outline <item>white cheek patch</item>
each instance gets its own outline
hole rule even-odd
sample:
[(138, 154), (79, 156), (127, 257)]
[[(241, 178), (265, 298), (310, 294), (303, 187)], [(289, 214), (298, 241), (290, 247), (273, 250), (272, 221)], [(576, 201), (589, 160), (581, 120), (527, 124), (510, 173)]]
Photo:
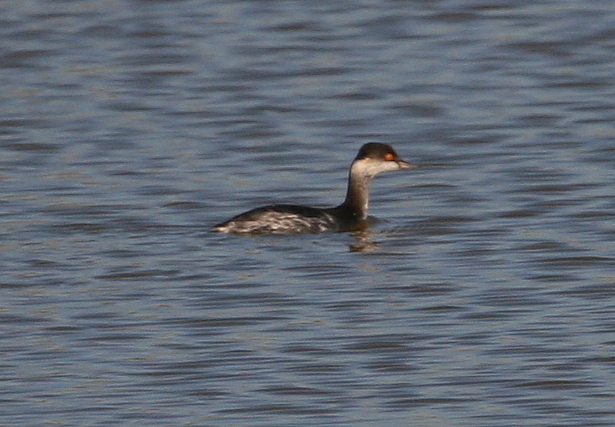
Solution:
[(372, 177), (382, 172), (398, 170), (401, 167), (394, 161), (388, 161), (378, 160), (366, 158), (367, 159), (356, 160), (352, 166), (352, 173), (356, 173), (361, 175), (368, 176)]

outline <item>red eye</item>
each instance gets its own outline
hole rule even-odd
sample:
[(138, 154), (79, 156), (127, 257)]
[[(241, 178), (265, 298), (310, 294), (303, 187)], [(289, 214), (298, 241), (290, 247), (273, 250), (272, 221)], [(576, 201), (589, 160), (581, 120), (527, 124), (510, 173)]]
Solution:
[(384, 159), (388, 161), (394, 160), (395, 159), (395, 155), (392, 153), (387, 153), (384, 155)]

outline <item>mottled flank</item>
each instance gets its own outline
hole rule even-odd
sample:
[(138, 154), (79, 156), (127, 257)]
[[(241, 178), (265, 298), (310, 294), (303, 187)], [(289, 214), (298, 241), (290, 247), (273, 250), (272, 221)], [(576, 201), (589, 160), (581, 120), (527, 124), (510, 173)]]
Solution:
[(301, 206), (289, 205), (271, 205), (250, 210), (214, 227), (213, 231), (226, 233), (247, 234), (287, 234), (320, 233), (328, 231), (338, 231), (339, 227), (334, 217), (323, 210)]

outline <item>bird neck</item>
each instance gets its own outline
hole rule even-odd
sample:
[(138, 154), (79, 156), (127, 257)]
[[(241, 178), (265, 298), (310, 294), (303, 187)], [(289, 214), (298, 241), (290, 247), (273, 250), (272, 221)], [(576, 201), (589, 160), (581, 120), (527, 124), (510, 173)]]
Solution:
[(367, 218), (367, 214), (369, 202), (369, 188), (372, 176), (364, 171), (360, 163), (356, 162), (350, 168), (346, 198), (345, 199), (341, 206), (350, 210), (357, 220), (364, 220)]

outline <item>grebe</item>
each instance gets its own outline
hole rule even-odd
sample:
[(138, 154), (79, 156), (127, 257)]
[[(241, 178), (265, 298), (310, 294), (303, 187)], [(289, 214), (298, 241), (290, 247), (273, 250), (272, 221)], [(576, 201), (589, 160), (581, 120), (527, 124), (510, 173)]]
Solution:
[(343, 203), (336, 207), (323, 209), (296, 205), (278, 204), (259, 207), (236, 216), (225, 222), (215, 226), (212, 231), (227, 233), (246, 234), (282, 234), (315, 233), (331, 231), (351, 231), (364, 228), (366, 224), (368, 207), (369, 185), (373, 177), (382, 172), (411, 168), (415, 166), (402, 160), (390, 145), (382, 143), (367, 143), (362, 146), (350, 167), (347, 194)]

